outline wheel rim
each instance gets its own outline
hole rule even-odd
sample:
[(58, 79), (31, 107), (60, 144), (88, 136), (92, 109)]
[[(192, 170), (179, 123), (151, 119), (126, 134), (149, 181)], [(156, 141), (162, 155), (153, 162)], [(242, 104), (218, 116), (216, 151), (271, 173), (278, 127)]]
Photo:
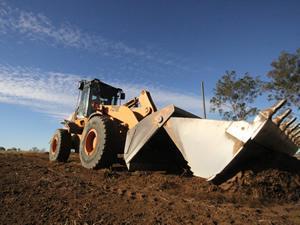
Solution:
[(87, 155), (91, 155), (95, 151), (98, 140), (97, 139), (97, 131), (95, 129), (91, 129), (88, 133), (86, 139), (85, 144), (84, 148), (85, 146), (85, 151)]
[(58, 142), (58, 138), (56, 134), (53, 138), (51, 146), (51, 151), (54, 155), (56, 153), (57, 149)]

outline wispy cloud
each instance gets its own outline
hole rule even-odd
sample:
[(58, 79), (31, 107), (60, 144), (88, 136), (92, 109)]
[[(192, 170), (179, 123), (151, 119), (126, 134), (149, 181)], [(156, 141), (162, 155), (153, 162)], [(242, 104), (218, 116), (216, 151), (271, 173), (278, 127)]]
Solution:
[[(167, 67), (171, 67), (188, 72), (198, 72), (199, 70), (187, 65), (186, 60), (172, 54), (165, 52), (160, 49), (150, 48), (139, 49), (128, 45), (121, 41), (110, 40), (98, 34), (94, 34), (86, 32), (68, 22), (64, 22), (59, 24), (54, 24), (50, 18), (41, 13), (35, 13), (12, 7), (4, 1), (0, 1), (0, 34), (18, 33), (21, 37), (36, 41), (36, 40), (43, 41), (48, 44), (53, 45), (57, 45), (95, 52), (103, 56), (117, 57), (118, 58), (126, 56), (134, 57), (133, 62), (137, 59), (142, 60), (144, 64), (151, 63), (151, 67), (155, 67), (159, 71), (162, 66)], [(162, 71), (159, 72), (163, 75)]]
[(98, 35), (87, 34), (77, 27), (65, 22), (59, 25), (54, 25), (52, 21), (46, 16), (41, 13), (36, 14), (32, 12), (25, 11), (18, 8), (13, 8), (4, 1), (0, 1), (0, 32), (4, 33), (13, 32), (18, 32), (23, 35), (32, 40), (39, 40), (48, 41), (68, 47), (97, 51), (101, 51), (102, 54), (115, 55), (124, 54), (145, 55), (145, 53), (134, 48), (126, 46), (123, 42), (112, 42)]
[(74, 98), (77, 83), (82, 77), (77, 75), (56, 73), (52, 72), (44, 72), (40, 70), (22, 67), (14, 67), (7, 65), (0, 65), (0, 102), (10, 103), (11, 104), (26, 105), (36, 110), (56, 116), (65, 115), (75, 104), (76, 98)]
[[(114, 80), (104, 80), (115, 86), (125, 89), (128, 97), (137, 96), (142, 89), (149, 89), (153, 96), (159, 106), (163, 106), (173, 103), (198, 113), (199, 99), (193, 95), (183, 94), (173, 91), (157, 87), (153, 81), (155, 77), (159, 77), (167, 75), (176, 76), (187, 73), (194, 72), (187, 64), (184, 60), (179, 57), (163, 51), (152, 48), (139, 49), (129, 46), (122, 42), (109, 40), (98, 34), (94, 34), (88, 33), (77, 27), (67, 22), (56, 24), (48, 17), (41, 13), (35, 13), (14, 7), (4, 1), (0, 0), (0, 35), (8, 35), (12, 34), (16, 37), (45, 42), (48, 45), (53, 45), (95, 52), (102, 56), (121, 58), (118, 68), (112, 68), (100, 70), (107, 77), (121, 77), (126, 72), (132, 76), (131, 82), (122, 82)], [(92, 79), (90, 76), (43, 71), (35, 68), (21, 67), (0, 64), (0, 102), (12, 104), (24, 105), (30, 107), (34, 110), (40, 111), (56, 117), (64, 116), (73, 111), (76, 103), (76, 85), (78, 81), (84, 78)], [(101, 73), (101, 78), (105, 77)], [(147, 80), (147, 76), (152, 78)]]
[[(56, 118), (62, 118), (66, 117), (74, 110), (77, 98), (77, 83), (82, 79), (92, 79), (88, 76), (54, 72), (48, 72), (33, 68), (21, 67), (16, 67), (8, 65), (0, 65), (0, 102), (10, 104), (22, 105), (30, 108), (33, 110), (45, 113)], [(138, 95), (142, 89), (146, 89), (150, 90), (157, 105), (161, 107), (171, 104), (177, 105), (187, 110), (197, 113), (201, 110), (199, 110), (200, 101), (197, 96), (181, 93), (144, 84), (122, 83), (106, 80), (105, 81), (115, 86), (122, 88), (126, 93), (128, 97), (127, 99)]]

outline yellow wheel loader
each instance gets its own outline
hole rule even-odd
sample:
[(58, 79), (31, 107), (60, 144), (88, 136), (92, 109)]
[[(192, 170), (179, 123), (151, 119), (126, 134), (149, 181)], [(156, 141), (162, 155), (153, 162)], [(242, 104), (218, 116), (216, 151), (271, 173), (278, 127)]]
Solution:
[(285, 104), (284, 99), (272, 107), (260, 112), (253, 122), (239, 121), (224, 121), (203, 119), (193, 114), (183, 110), (173, 105), (157, 110), (149, 92), (143, 90), (138, 98), (134, 98), (121, 105), (121, 100), (125, 99), (125, 94), (122, 89), (113, 87), (97, 79), (89, 81), (83, 80), (79, 84), (80, 98), (77, 109), (68, 120), (63, 121), (65, 128), (57, 130), (51, 139), (49, 157), (51, 161), (67, 161), (71, 150), (79, 151), (81, 163), (84, 168), (92, 169), (109, 166), (116, 162), (124, 161), (129, 170), (180, 169), (184, 168), (189, 170), (196, 176), (202, 177), (217, 183), (223, 182), (232, 173), (251, 157), (263, 157), (266, 151), (277, 151), (292, 155), (296, 153), (300, 144), (299, 129), (299, 124), (294, 125), (295, 119), (286, 122), (285, 118), (291, 113), (290, 108), (282, 114), (275, 117), (276, 112)]

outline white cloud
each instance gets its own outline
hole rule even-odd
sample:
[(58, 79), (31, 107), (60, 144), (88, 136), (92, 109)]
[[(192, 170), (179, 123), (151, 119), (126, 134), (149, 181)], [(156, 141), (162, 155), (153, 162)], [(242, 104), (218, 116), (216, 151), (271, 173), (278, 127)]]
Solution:
[[(67, 23), (63, 23), (59, 25), (54, 25), (52, 21), (46, 16), (40, 13), (38, 14), (11, 7), (1, 0), (0, 5), (0, 32), (5, 33), (13, 31), (18, 32), (33, 40), (40, 40), (49, 41), (66, 46), (94, 51), (99, 51), (105, 55), (112, 55), (116, 56), (126, 54), (137, 56), (147, 56), (147, 54), (141, 50), (130, 47), (120, 41), (114, 42), (106, 39), (99, 35), (88, 34), (77, 27)], [(152, 57), (149, 54), (148, 57)]]
[[(198, 113), (199, 99), (193, 95), (181, 94), (175, 91), (164, 90), (153, 85), (153, 81), (146, 85), (144, 81), (139, 77), (156, 76), (163, 76), (169, 73), (175, 76), (183, 73), (175, 69), (193, 72), (191, 68), (187, 67), (185, 61), (173, 55), (161, 51), (154, 48), (138, 49), (131, 47), (120, 41), (111, 41), (101, 36), (88, 33), (69, 23), (55, 24), (46, 16), (40, 13), (39, 14), (12, 7), (5, 2), (0, 0), (0, 35), (13, 34), (20, 38), (27, 38), (31, 40), (39, 40), (51, 45), (57, 45), (96, 52), (101, 55), (114, 57), (122, 57), (121, 65), (116, 69), (104, 69), (103, 73), (108, 76), (112, 73), (114, 78), (116, 74), (123, 74), (124, 70), (136, 78), (131, 80), (140, 79), (139, 83), (122, 83), (111, 80), (104, 80), (113, 85), (118, 86), (124, 89), (129, 97), (137, 96), (142, 89), (146, 88), (150, 90), (154, 99), (160, 107), (173, 103), (187, 109)], [(56, 116), (66, 115), (73, 110), (77, 98), (76, 87), (77, 82), (86, 76), (78, 75), (50, 72), (24, 67), (14, 67), (7, 65), (0, 65), (0, 102), (29, 106), (33, 109)], [(123, 57), (128, 55), (132, 57)]]
[[(53, 72), (46, 72), (39, 69), (36, 69), (24, 67), (15, 67), (8, 65), (0, 65), (0, 102), (10, 104), (22, 105), (29, 107), (33, 110), (45, 113), (56, 118), (65, 118), (74, 110), (78, 94), (77, 89), (78, 82), (82, 79), (92, 79), (88, 76)], [(142, 89), (148, 89), (151, 93), (156, 104), (160, 107), (170, 104), (174, 104), (192, 112), (197, 113), (200, 111), (200, 98), (192, 95), (186, 94), (151, 86), (151, 85), (127, 83), (122, 83), (106, 80), (104, 81), (114, 86), (122, 88), (126, 93), (128, 99), (139, 95)]]
[(35, 13), (12, 7), (5, 2), (0, 0), (0, 34), (8, 34), (10, 33), (19, 34), (19, 38), (27, 38), (31, 40), (36, 40), (43, 41), (51, 45), (58, 45), (95, 52), (100, 55), (105, 56), (117, 57), (117, 58), (129, 56), (134, 57), (131, 61), (132, 65), (137, 59), (140, 60), (145, 64), (152, 64), (148, 67), (156, 67), (156, 70), (162, 74), (170, 67), (191, 73), (192, 72), (199, 72), (199, 70), (187, 65), (186, 59), (182, 59), (179, 57), (159, 49), (152, 48), (138, 49), (128, 45), (121, 41), (116, 41), (110, 40), (98, 34), (88, 33), (77, 27), (67, 22), (56, 24), (48, 17), (41, 13)]
[(6, 65), (0, 65), (0, 102), (28, 106), (35, 110), (47, 113), (53, 115), (66, 115), (74, 107), (76, 99), (73, 95), (76, 95), (76, 87), (77, 83), (82, 77), (76, 75), (55, 73), (51, 72), (45, 72), (35, 69), (20, 67), (14, 67)]
[(113, 83), (113, 85), (118, 86), (123, 88), (127, 94), (127, 95), (131, 97), (136, 96), (144, 89), (149, 90), (154, 101), (157, 106), (161, 108), (168, 105), (173, 104), (184, 109), (189, 110), (195, 113), (199, 113), (201, 104), (202, 104), (200, 96), (197, 96), (174, 91), (168, 90), (165, 88), (155, 87), (152, 85), (147, 85), (147, 86), (140, 84), (129, 84)]

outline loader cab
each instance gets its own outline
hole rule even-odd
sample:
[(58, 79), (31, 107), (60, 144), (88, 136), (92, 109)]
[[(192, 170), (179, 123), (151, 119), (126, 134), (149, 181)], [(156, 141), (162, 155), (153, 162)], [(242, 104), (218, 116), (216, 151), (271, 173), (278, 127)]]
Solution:
[(118, 105), (119, 101), (125, 99), (125, 93), (120, 88), (116, 88), (100, 81), (101, 80), (95, 79), (90, 81), (83, 80), (79, 82), (80, 98), (78, 104), (77, 113), (77, 117), (80, 118), (88, 117), (90, 115), (101, 105)]

